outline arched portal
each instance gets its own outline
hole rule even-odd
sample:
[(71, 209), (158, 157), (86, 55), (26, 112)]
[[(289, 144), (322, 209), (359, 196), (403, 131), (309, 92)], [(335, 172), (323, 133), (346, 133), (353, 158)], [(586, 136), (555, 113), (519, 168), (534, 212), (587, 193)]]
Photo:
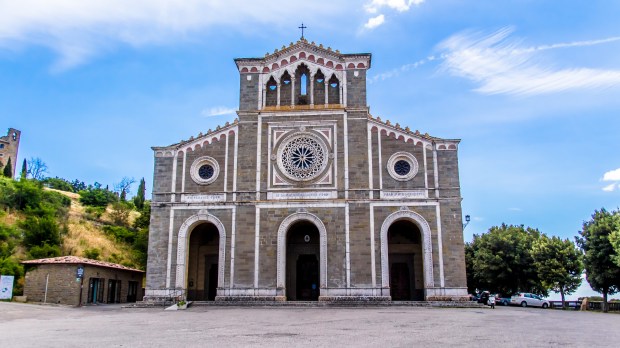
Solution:
[(299, 212), (290, 215), (284, 219), (279, 228), (278, 233), (277, 268), (277, 286), (281, 296), (285, 296), (290, 300), (317, 300), (320, 295), (320, 290), (327, 287), (327, 233), (324, 225), (318, 217), (306, 212)]
[(187, 280), (187, 299), (193, 301), (214, 301), (217, 294), (219, 261), (219, 233), (216, 226), (211, 223), (202, 223), (193, 228), (190, 234), (188, 251)]
[(390, 293), (393, 301), (419, 301), (424, 300), (423, 271), (423, 263), (421, 241), (421, 234), (419, 229), (413, 222), (405, 220), (401, 220), (393, 223), (388, 230), (388, 251), (390, 286)]
[(318, 300), (320, 288), (320, 242), (320, 238), (318, 230), (313, 224), (307, 221), (298, 221), (289, 228), (286, 239), (287, 246), (286, 265), (286, 298), (293, 301), (314, 301)]
[[(188, 291), (190, 288), (190, 269), (192, 260), (199, 257), (189, 257), (195, 255), (191, 251), (192, 247), (192, 243), (197, 243), (199, 250), (202, 242), (204, 251), (203, 256), (207, 256), (209, 248), (216, 239), (217, 251), (217, 266), (215, 267), (217, 274), (214, 282), (210, 283), (211, 288), (215, 284), (217, 284), (216, 290), (224, 287), (224, 269), (226, 238), (226, 232), (223, 224), (217, 217), (205, 211), (202, 211), (188, 218), (180, 227), (177, 239), (177, 256), (175, 289)], [(197, 288), (198, 278), (193, 278), (193, 289)], [(212, 236), (212, 232), (216, 232), (217, 239)], [(203, 291), (208, 291), (208, 285), (205, 289), (203, 282)], [(198, 251), (196, 255), (201, 255)], [(185, 295), (190, 294), (186, 291)], [(211, 266), (209, 270), (211, 273)]]
[[(389, 215), (384, 221), (381, 227), (381, 261), (382, 287), (390, 290), (392, 296), (391, 284), (393, 285), (391, 278), (392, 264), (401, 263), (394, 271), (396, 276), (407, 279), (404, 263), (408, 265), (410, 298), (424, 298), (428, 289), (434, 288), (433, 264), (431, 230), (427, 221), (418, 213), (403, 208)], [(402, 295), (397, 294), (397, 298)], [(405, 291), (402, 296), (406, 295)]]

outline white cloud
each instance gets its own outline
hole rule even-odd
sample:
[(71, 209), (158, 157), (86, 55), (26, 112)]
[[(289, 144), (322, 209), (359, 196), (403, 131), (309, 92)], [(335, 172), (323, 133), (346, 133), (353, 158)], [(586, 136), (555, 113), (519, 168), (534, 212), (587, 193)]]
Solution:
[(618, 184), (614, 183), (611, 184), (606, 186), (601, 189), (606, 192), (613, 192), (616, 188)]
[(536, 53), (544, 50), (568, 47), (586, 46), (612, 42), (620, 39), (616, 37), (608, 39), (549, 45), (534, 47), (520, 47), (519, 41), (508, 38), (513, 33), (513, 28), (504, 28), (490, 35), (468, 32), (457, 34), (440, 43), (439, 48), (444, 51), (442, 68), (455, 76), (466, 78), (475, 82), (480, 86), (475, 91), (485, 94), (533, 95), (551, 93), (574, 89), (600, 89), (620, 85), (620, 70), (608, 70), (585, 68), (559, 69), (538, 63)]
[(422, 4), (425, 0), (372, 0), (364, 6), (368, 13), (377, 13), (378, 10), (384, 7), (390, 8), (399, 12), (404, 12), (409, 10), (412, 5), (418, 5)]
[(510, 208), (507, 210), (517, 212), (521, 212), (522, 210), (521, 208), (513, 207), (511, 208)]
[[(19, 1), (0, 1), (0, 48), (13, 49), (31, 45), (48, 47), (60, 54), (60, 60), (55, 68), (62, 69), (82, 63), (104, 50), (110, 50), (120, 43), (133, 46), (174, 43), (192, 39), (192, 35), (200, 34), (217, 26), (225, 26), (239, 31), (250, 30), (248, 26), (260, 24), (290, 26), (295, 29), (293, 18), (297, 18), (300, 13), (304, 13), (304, 20), (310, 21), (314, 18), (320, 18), (324, 20), (326, 16), (335, 16), (345, 11), (347, 6), (343, 3), (324, 0), (316, 0), (309, 2), (292, 2), (285, 0), (257, 1), (235, 0), (87, 0), (21, 0)], [(290, 18), (291, 23), (283, 23), (281, 18)]]
[(602, 181), (620, 181), (620, 168), (613, 170), (604, 173)]
[(213, 107), (209, 109), (206, 109), (201, 112), (202, 115), (206, 117), (217, 116), (235, 114), (236, 110), (233, 108), (231, 108), (219, 106), (220, 107)]
[(373, 29), (383, 24), (385, 19), (384, 15), (382, 14), (378, 15), (378, 16), (370, 18), (364, 26), (367, 29)]

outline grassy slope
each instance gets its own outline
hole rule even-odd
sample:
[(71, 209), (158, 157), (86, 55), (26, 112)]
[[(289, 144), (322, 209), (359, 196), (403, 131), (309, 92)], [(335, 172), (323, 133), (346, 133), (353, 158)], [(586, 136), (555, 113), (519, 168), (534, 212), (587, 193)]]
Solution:
[[(102, 228), (104, 222), (110, 224), (109, 211), (107, 211), (97, 220), (88, 219), (85, 208), (79, 201), (79, 194), (45, 188), (62, 194), (71, 199), (71, 206), (67, 218), (68, 233), (62, 237), (61, 251), (62, 255), (71, 255), (84, 257), (84, 250), (89, 249), (97, 248), (100, 252), (99, 260), (135, 265), (135, 263), (132, 258), (131, 248), (127, 245), (123, 243), (115, 241), (113, 237), (106, 235)], [(16, 224), (18, 220), (22, 220), (24, 217), (17, 213), (10, 213), (6, 214), (0, 214), (0, 222), (8, 225), (12, 225)], [(130, 217), (131, 224), (140, 213), (132, 211)], [(17, 250), (18, 257), (24, 255), (23, 250)]]

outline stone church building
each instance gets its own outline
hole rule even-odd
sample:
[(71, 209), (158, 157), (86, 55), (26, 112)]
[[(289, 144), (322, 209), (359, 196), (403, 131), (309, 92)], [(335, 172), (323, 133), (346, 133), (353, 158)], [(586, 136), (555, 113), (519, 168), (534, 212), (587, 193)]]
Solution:
[(366, 77), (372, 61), (369, 53), (346, 54), (303, 39), (259, 58), (241, 58), (235, 60), (240, 76), (240, 100), (237, 120), (169, 146), (154, 147), (154, 178), (145, 299), (179, 296), (192, 300), (241, 301), (262, 300), (274, 301), (419, 300), (461, 300), (467, 297), (458, 159), (459, 140), (439, 138), (370, 116), (366, 93)]

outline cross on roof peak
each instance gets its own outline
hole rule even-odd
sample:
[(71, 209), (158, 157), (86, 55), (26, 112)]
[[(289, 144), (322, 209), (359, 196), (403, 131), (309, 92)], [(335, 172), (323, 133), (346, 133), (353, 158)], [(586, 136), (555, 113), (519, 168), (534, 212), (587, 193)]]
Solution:
[(308, 26), (304, 26), (303, 22), (302, 22), (300, 27), (297, 28), (301, 29), (301, 40), (305, 39), (304, 38), (304, 29), (308, 28), (306, 27)]

